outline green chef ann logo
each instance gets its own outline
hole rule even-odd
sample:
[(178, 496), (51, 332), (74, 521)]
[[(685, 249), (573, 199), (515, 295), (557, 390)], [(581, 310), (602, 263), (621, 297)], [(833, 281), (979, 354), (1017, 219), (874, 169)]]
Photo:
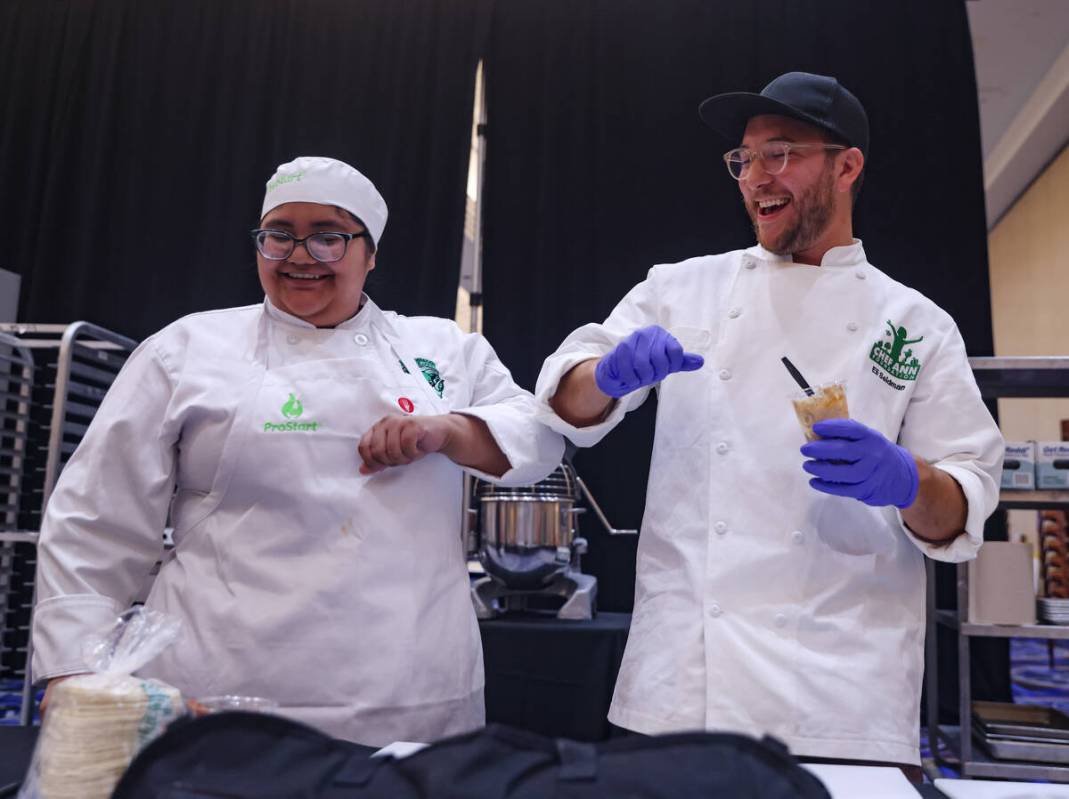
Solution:
[[(416, 357), (414, 360), (427, 381), (435, 391), (440, 398), (442, 398), (446, 385), (444, 380), (441, 376), (435, 361), (429, 359)], [(410, 370), (405, 365), (403, 361), (399, 361), (402, 371), (406, 374), (410, 374)]]
[(278, 422), (265, 421), (263, 425), (263, 432), (315, 432), (319, 424), (315, 421), (297, 421), (303, 414), (304, 409), (302, 401), (293, 393), (289, 393), (288, 398), (279, 411), (286, 421)]
[(903, 326), (896, 326), (888, 319), (888, 329), (883, 338), (874, 343), (869, 354), (870, 359), (877, 365), (872, 367), (873, 373), (894, 389), (901, 391), (905, 389), (905, 385), (894, 381), (915, 381), (922, 366), (912, 349), (907, 346), (923, 341), (924, 336), (910, 338), (907, 329)]

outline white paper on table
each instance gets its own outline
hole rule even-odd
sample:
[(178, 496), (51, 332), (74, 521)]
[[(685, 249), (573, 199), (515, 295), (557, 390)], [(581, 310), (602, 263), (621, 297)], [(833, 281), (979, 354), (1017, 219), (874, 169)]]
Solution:
[(406, 757), (427, 747), (428, 744), (423, 743), (400, 741), (396, 741), (374, 752), (370, 757), (380, 757), (391, 756), (396, 759), (400, 759)]
[(899, 768), (866, 766), (819, 764), (803, 764), (801, 766), (819, 778), (833, 799), (917, 799), (918, 793)]
[(1069, 786), (1063, 785), (1021, 782), (987, 781), (948, 779), (935, 779), (934, 784), (937, 789), (951, 799), (1069, 799)]

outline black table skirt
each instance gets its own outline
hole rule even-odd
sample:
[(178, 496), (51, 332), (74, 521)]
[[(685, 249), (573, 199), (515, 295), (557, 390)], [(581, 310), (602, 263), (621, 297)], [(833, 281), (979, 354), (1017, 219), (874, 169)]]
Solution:
[[(589, 741), (606, 740), (614, 731), (606, 718), (628, 634), (630, 614), (601, 613), (591, 621), (564, 621), (545, 616), (521, 615), (480, 622), (485, 662), (487, 721), (507, 724), (550, 736)], [(21, 780), (29, 763), (38, 728), (0, 727), (0, 788)], [(919, 793), (927, 797), (939, 795), (931, 786), (923, 786)]]
[(21, 782), (28, 768), (32, 755), (33, 748), (39, 731), (39, 727), (0, 726), (0, 799), (16, 795), (13, 790), (6, 794), (4, 790)]
[(507, 724), (550, 736), (586, 741), (604, 740), (613, 734), (607, 716), (630, 624), (631, 614), (600, 613), (591, 621), (563, 621), (550, 616), (513, 615), (500, 619), (480, 622), (484, 654), (487, 721)]

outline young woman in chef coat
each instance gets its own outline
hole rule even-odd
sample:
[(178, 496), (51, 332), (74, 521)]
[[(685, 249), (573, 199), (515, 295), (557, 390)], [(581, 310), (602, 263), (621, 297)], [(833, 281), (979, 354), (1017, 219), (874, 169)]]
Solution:
[(461, 472), (512, 485), (537, 481), (557, 466), (563, 451), (563, 439), (534, 421), (530, 395), (516, 385), (485, 339), (441, 318), (406, 317), (381, 309), (362, 291), (387, 220), (387, 205), (370, 181), (353, 167), (329, 158), (303, 157), (280, 166), (267, 185), (260, 223), (253, 233), (264, 303), (196, 314), (175, 322), (141, 344), (116, 380), (50, 498), (40, 538), (33, 671), (39, 681), (82, 672), (80, 641), (126, 608), (159, 555), (161, 536), (169, 511), (176, 547), (165, 554), (146, 605), (182, 619), (184, 635), (141, 672), (173, 684), (190, 697), (238, 693), (273, 698), (290, 715), (342, 738), (374, 746), (398, 740), (428, 741), (484, 724), (482, 659), (459, 528), (463, 504)]

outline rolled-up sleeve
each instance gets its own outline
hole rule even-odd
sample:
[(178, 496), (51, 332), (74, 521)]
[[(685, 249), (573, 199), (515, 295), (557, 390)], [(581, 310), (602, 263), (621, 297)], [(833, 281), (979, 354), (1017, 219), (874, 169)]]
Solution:
[(39, 681), (85, 670), (80, 649), (85, 636), (108, 624), (132, 602), (162, 551), (162, 536), (174, 483), (175, 447), (179, 436), (166, 419), (174, 384), (150, 339), (131, 355), (100, 406), (83, 439), (63, 471), (50, 498), (43, 519), (38, 549), (37, 598), (33, 621), (33, 675)]
[(452, 411), (481, 419), (487, 426), (495, 442), (509, 461), (510, 469), (498, 477), (464, 466), (466, 471), (482, 479), (505, 485), (522, 485), (536, 482), (547, 476), (560, 464), (564, 451), (563, 437), (540, 422), (533, 395), (516, 384), (509, 371), (501, 362), (487, 340), (479, 334), (468, 334), (464, 342), (464, 354), (467, 371), (472, 377), (472, 391), (470, 405)]
[(953, 477), (962, 489), (967, 505), (965, 532), (947, 544), (932, 544), (916, 538), (898, 515), (902, 529), (926, 555), (934, 559), (949, 562), (962, 562), (975, 557), (983, 541), (984, 522), (997, 508), (1005, 443), (998, 427), (983, 402), (967, 359), (964, 343), (956, 327), (952, 326), (937, 351), (922, 371), (914, 394), (904, 417), (899, 443), (914, 454)]
[(656, 271), (655, 266), (645, 280), (634, 287), (619, 303), (604, 322), (587, 324), (572, 332), (545, 361), (538, 377), (535, 392), (539, 417), (546, 425), (565, 436), (578, 446), (587, 447), (595, 445), (617, 425), (628, 412), (641, 406), (648, 397), (651, 387), (643, 387), (615, 401), (602, 421), (586, 427), (575, 427), (559, 417), (549, 405), (564, 375), (581, 362), (602, 357), (636, 329), (661, 323), (657, 308)]

